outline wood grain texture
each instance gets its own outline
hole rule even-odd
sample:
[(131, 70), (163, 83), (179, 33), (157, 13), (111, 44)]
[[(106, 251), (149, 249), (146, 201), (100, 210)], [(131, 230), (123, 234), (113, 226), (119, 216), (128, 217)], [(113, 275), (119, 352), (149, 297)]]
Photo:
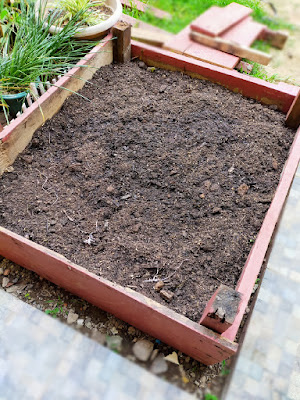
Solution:
[(233, 2), (223, 8), (218, 7), (214, 6), (210, 8), (198, 17), (191, 25), (193, 30), (210, 36), (215, 37), (219, 36), (250, 15), (253, 11), (249, 8)]
[(163, 44), (169, 40), (173, 35), (171, 34), (166, 33), (164, 34), (147, 29), (139, 28), (131, 28), (131, 35), (132, 39), (133, 39), (146, 43), (157, 46), (163, 46)]
[(300, 92), (297, 97), (295, 99), (287, 115), (286, 121), (286, 125), (291, 128), (295, 129), (299, 127), (300, 123)]
[(238, 57), (242, 58), (246, 58), (254, 62), (259, 63), (263, 65), (268, 65), (272, 58), (272, 56), (268, 54), (246, 46), (240, 44), (231, 40), (227, 40), (220, 37), (212, 37), (196, 32), (190, 32), (190, 38), (194, 41), (202, 45), (207, 46)]
[(112, 27), (112, 35), (114, 39), (113, 42), (113, 59), (115, 63), (125, 63), (130, 61), (131, 57), (131, 25), (126, 22), (119, 21)]

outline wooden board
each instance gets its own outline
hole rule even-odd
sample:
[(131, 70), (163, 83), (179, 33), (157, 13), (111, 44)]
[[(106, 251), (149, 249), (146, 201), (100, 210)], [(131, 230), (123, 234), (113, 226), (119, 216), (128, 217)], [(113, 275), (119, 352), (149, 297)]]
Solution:
[(211, 365), (226, 359), (236, 353), (238, 345), (233, 343), (210, 330), (180, 315), (166, 307), (132, 290), (106, 280), (89, 272), (85, 269), (72, 263), (64, 257), (48, 249), (22, 237), (0, 226), (0, 255), (38, 274), (48, 280), (110, 313), (167, 344), (198, 360), (207, 365)]
[(197, 32), (192, 31), (190, 34), (190, 38), (195, 42), (202, 45), (207, 46), (214, 49), (242, 58), (246, 58), (251, 61), (259, 63), (263, 65), (268, 65), (272, 58), (272, 56), (266, 53), (260, 51), (240, 44), (236, 42), (224, 39), (220, 37), (213, 37)]
[[(209, 49), (209, 47), (204, 45), (196, 44), (190, 39), (190, 34), (193, 24), (190, 25), (164, 43), (163, 48), (181, 54), (215, 65), (223, 67), (228, 69), (232, 69), (236, 67), (240, 60), (240, 58), (236, 56), (227, 54), (226, 56), (222, 51), (215, 49)], [(264, 26), (253, 21), (251, 17), (248, 17), (231, 29), (223, 34), (221, 37), (227, 40), (232, 40), (233, 37), (240, 44), (248, 46), (252, 44), (262, 33), (264, 30)]]
[(213, 37), (220, 36), (225, 32), (244, 19), (250, 15), (254, 11), (249, 8), (234, 2), (223, 8), (216, 7), (214, 6), (209, 9), (198, 17), (192, 24), (192, 29), (196, 31)]
[(242, 21), (220, 36), (224, 39), (235, 42), (245, 46), (251, 46), (255, 40), (259, 38), (265, 30), (265, 26), (257, 22), (253, 21), (252, 17), (247, 17)]
[(291, 128), (298, 128), (300, 124), (300, 92), (297, 97), (295, 99), (288, 113), (286, 120), (286, 125)]
[(183, 54), (190, 57), (229, 69), (233, 69), (239, 62), (239, 58), (235, 56), (227, 54), (215, 49), (210, 48), (207, 46), (201, 45), (192, 41), (189, 36), (191, 30), (189, 25), (178, 34), (166, 42), (162, 47), (167, 50), (173, 51), (179, 54)]
[(35, 131), (39, 128), (49, 119), (59, 111), (66, 98), (83, 87), (86, 81), (92, 78), (92, 77), (100, 67), (110, 64), (113, 60), (112, 43), (112, 35), (108, 35), (103, 42), (97, 46), (65, 76), (58, 80), (55, 87), (53, 86), (35, 102), (19, 117), (13, 121), (10, 125), (6, 126), (0, 134), (0, 177), (8, 167), (12, 165), (19, 153), (23, 151), (29, 143)]
[(167, 33), (156, 32), (149, 29), (137, 28), (131, 28), (131, 38), (142, 42), (151, 44), (157, 46), (164, 46), (162, 45), (170, 39), (173, 35), (166, 32)]

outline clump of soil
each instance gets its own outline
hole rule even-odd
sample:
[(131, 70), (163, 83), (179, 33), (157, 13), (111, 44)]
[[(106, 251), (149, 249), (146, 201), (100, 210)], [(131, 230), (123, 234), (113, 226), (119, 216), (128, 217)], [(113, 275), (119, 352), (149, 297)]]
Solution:
[[(4, 175), (1, 181), (0, 224), (62, 254), (96, 274), (139, 291), (197, 322), (206, 303), (220, 283), (235, 286), (273, 196), (294, 135), (293, 131), (284, 127), (284, 115), (211, 83), (164, 71), (144, 69), (143, 63), (132, 63), (122, 66), (107, 66), (98, 71), (92, 81), (80, 93), (89, 98), (90, 103), (75, 95), (68, 99), (60, 112), (37, 132), (31, 144), (15, 164), (13, 173)], [(154, 288), (158, 280), (165, 282), (163, 289), (172, 294), (168, 304)]]

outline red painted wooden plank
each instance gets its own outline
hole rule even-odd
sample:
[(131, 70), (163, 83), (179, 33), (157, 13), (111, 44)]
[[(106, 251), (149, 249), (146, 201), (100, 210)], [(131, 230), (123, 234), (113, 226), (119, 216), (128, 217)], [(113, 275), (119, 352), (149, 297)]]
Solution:
[(198, 32), (206, 34), (210, 36), (219, 36), (226, 31), (231, 28), (238, 23), (251, 14), (253, 10), (249, 8), (233, 2), (227, 6), (223, 8), (216, 7), (212, 7), (198, 17), (192, 24), (192, 29)]
[(62, 256), (48, 249), (0, 227), (0, 254), (6, 258), (24, 267), (37, 273), (41, 276), (88, 301), (106, 311), (129, 323), (198, 360), (208, 365), (219, 362), (233, 355), (237, 350), (238, 345), (227, 340), (208, 329), (197, 324), (152, 300), (130, 289), (122, 287), (90, 273), (85, 269), (72, 263)]
[(212, 48), (202, 45), (191, 40), (189, 36), (190, 32), (190, 26), (186, 26), (180, 33), (176, 35), (164, 44), (164, 48), (177, 53), (186, 55), (186, 56), (190, 57), (216, 65), (224, 67), (229, 69), (233, 69), (237, 64), (239, 62), (239, 58), (234, 56)]
[(252, 20), (252, 18), (248, 17), (221, 35), (221, 37), (227, 40), (231, 40), (245, 46), (249, 46), (257, 39), (258, 39), (265, 29), (265, 26)]
[(198, 60), (206, 62), (211, 64), (233, 70), (240, 60), (239, 57), (220, 51), (198, 43), (193, 42), (185, 51), (183, 55), (194, 58)]
[(142, 2), (138, 0), (120, 0), (124, 7), (125, 6), (131, 9), (135, 6), (138, 11), (145, 13), (143, 12), (149, 11), (156, 17), (160, 19), (171, 19), (171, 15), (167, 12), (151, 6)]
[(185, 28), (172, 38), (168, 41), (165, 43), (163, 47), (168, 50), (173, 51), (179, 54), (183, 54), (188, 48), (189, 47), (195, 43), (190, 39), (189, 35), (190, 31), (190, 26), (188, 26)]
[(260, 79), (245, 75), (233, 70), (229, 70), (203, 62), (178, 54), (166, 50), (132, 40), (132, 57), (138, 57), (149, 65), (177, 71), (181, 71), (191, 75), (206, 79), (219, 84), (235, 92), (240, 93), (246, 97), (252, 98), (269, 105), (273, 104), (277, 105), (278, 109), (286, 114), (300, 89), (298, 87), (286, 84), (273, 84)]
[(237, 291), (243, 294), (242, 301), (238, 314), (233, 324), (222, 336), (230, 340), (234, 340), (236, 336), (246, 308), (248, 304), (255, 282), (260, 271), (273, 234), (280, 217), (287, 196), (295, 174), (297, 170), (300, 160), (300, 127), (296, 134), (289, 156), (282, 173), (281, 178), (274, 197), (255, 242), (249, 255), (236, 288)]
[(298, 128), (298, 127), (300, 123), (300, 92), (297, 97), (295, 99), (290, 109), (286, 118), (286, 125), (292, 128)]

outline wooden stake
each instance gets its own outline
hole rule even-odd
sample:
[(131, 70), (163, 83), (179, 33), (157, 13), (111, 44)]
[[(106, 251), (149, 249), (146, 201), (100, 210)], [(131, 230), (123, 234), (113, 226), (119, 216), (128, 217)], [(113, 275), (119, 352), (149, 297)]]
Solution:
[(219, 37), (212, 37), (196, 32), (191, 32), (190, 37), (193, 41), (216, 49), (225, 52), (242, 58), (246, 58), (254, 62), (257, 62), (264, 65), (268, 65), (272, 58), (271, 56), (265, 53), (239, 44), (234, 42), (223, 39)]
[(262, 39), (268, 42), (270, 45), (279, 49), (282, 49), (284, 46), (289, 36), (288, 33), (280, 31), (273, 31), (267, 28), (266, 28), (262, 35)]
[(131, 26), (125, 22), (120, 21), (112, 28), (113, 42), (113, 56), (114, 62), (119, 63), (124, 63), (130, 61), (131, 57)]
[(300, 92), (299, 92), (294, 101), (287, 115), (286, 122), (286, 124), (288, 127), (297, 129), (299, 127), (300, 123)]
[(173, 35), (166, 32), (166, 33), (157, 32), (150, 30), (132, 27), (131, 30), (131, 37), (136, 40), (153, 45), (158, 46), (160, 47), (164, 45), (164, 43), (168, 41)]

